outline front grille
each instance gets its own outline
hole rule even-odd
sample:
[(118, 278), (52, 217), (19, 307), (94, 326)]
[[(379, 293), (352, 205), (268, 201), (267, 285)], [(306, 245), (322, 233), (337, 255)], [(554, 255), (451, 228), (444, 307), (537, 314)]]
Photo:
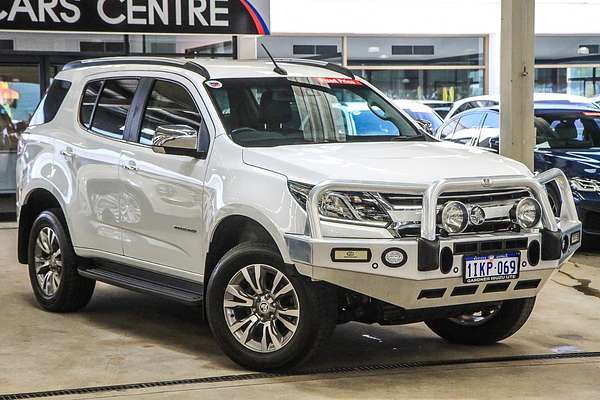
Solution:
[[(501, 203), (510, 201), (514, 201), (531, 195), (527, 190), (496, 190), (494, 191), (484, 191), (465, 193), (446, 193), (439, 197), (439, 204), (444, 204), (449, 201), (457, 200), (467, 204)], [(381, 195), (392, 207), (397, 208), (416, 206), (422, 206), (422, 195), (395, 194), (383, 193)]]
[[(469, 225), (464, 233), (487, 233), (508, 231), (514, 228), (509, 216), (508, 210), (520, 199), (531, 196), (529, 190), (519, 189), (495, 190), (478, 191), (466, 193), (454, 192), (445, 193), (439, 197), (437, 208), (441, 210), (448, 201), (460, 201), (468, 207), (478, 205), (485, 208), (490, 207), (503, 206), (507, 208), (501, 215), (488, 216), (484, 224), (478, 226)], [(402, 237), (418, 236), (420, 232), (421, 209), (423, 200), (421, 195), (380, 193), (379, 198), (390, 210), (410, 215), (405, 222), (396, 223), (394, 227), (397, 234)]]

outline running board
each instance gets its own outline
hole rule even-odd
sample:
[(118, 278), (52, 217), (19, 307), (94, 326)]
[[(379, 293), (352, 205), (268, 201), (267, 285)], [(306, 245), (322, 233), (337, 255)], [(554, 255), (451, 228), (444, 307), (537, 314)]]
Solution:
[(79, 267), (78, 272), (81, 276), (92, 279), (112, 285), (138, 292), (156, 295), (190, 305), (201, 305), (203, 301), (204, 291), (203, 284), (179, 278), (133, 267), (123, 265), (111, 262), (97, 260), (91, 267)]

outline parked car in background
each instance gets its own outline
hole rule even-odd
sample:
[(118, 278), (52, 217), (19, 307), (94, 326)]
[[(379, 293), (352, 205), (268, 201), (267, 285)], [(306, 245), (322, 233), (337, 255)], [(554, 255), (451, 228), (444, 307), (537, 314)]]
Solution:
[[(569, 179), (580, 218), (583, 223), (584, 236), (589, 240), (600, 235), (600, 110), (590, 105), (537, 103), (535, 107), (536, 146), (535, 155), (535, 171), (540, 172), (555, 168), (561, 169)], [(485, 148), (495, 152), (499, 151), (500, 137), (500, 121), (499, 106), (489, 108), (471, 109), (446, 121), (437, 133), (437, 137), (446, 141)], [(559, 214), (561, 206), (556, 189), (549, 186), (549, 194), (554, 213)]]
[(419, 100), (419, 102), (432, 108), (435, 112), (439, 114), (441, 118), (445, 118), (445, 117), (453, 106), (453, 102), (446, 101), (440, 100)]
[(600, 94), (599, 96), (594, 97), (590, 100), (597, 106), (600, 107)]
[(394, 104), (399, 108), (411, 116), (415, 120), (421, 124), (430, 133), (434, 134), (443, 123), (442, 118), (430, 107), (421, 103), (421, 102), (406, 100), (393, 100)]
[[(465, 98), (455, 102), (452, 108), (448, 113), (445, 118), (446, 121), (463, 112), (474, 108), (491, 107), (500, 104), (500, 94), (495, 94), (493, 95), (488, 95)], [(558, 93), (534, 93), (534, 102), (539, 103), (567, 104), (590, 105), (596, 106), (590, 99), (585, 97)]]

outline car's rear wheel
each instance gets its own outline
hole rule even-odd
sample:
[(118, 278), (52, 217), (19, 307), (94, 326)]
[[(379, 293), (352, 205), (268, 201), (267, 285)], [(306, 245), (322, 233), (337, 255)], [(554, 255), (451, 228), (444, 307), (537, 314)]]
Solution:
[(479, 311), (450, 318), (433, 319), (425, 321), (426, 325), (439, 336), (453, 343), (480, 345), (492, 344), (508, 338), (518, 331), (525, 323), (532, 312), (535, 302), (535, 297), (525, 299), (507, 300), (502, 303), (484, 306)]
[(217, 341), (225, 353), (237, 363), (249, 369), (265, 371), (291, 368), (302, 363), (318, 352), (335, 327), (337, 306), (335, 292), (325, 284), (313, 283), (301, 276), (291, 267), (284, 264), (279, 254), (272, 248), (256, 243), (246, 243), (237, 246), (228, 252), (219, 262), (209, 281), (206, 296), (206, 308), (208, 321)]
[(82, 277), (78, 275), (76, 259), (70, 239), (66, 231), (60, 210), (49, 210), (41, 213), (35, 220), (30, 233), (28, 252), (29, 275), (33, 291), (37, 301), (42, 308), (54, 312), (66, 312), (75, 311), (87, 305), (93, 293), (95, 286), (95, 281)]

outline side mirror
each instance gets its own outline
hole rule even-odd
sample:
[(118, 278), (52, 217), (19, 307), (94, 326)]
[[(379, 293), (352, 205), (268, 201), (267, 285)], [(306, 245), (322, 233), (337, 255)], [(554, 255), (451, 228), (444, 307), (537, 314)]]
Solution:
[(422, 120), (420, 119), (415, 121), (426, 131), (431, 134), (433, 134), (433, 126), (431, 122), (427, 120)]
[(163, 125), (156, 128), (152, 141), (152, 148), (154, 152), (164, 154), (181, 155), (197, 157), (205, 153), (207, 149), (199, 149), (198, 145), (199, 141), (199, 136), (208, 135), (203, 128), (201, 132), (188, 125)]

